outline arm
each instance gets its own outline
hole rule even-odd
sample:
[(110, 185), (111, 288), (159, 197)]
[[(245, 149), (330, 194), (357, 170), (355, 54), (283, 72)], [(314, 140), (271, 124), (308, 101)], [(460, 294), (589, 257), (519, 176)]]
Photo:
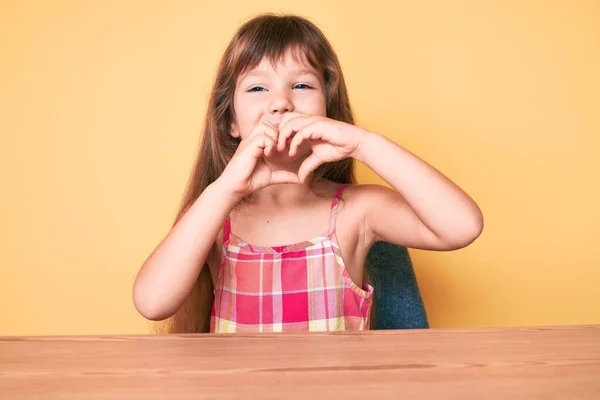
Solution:
[(370, 243), (380, 240), (409, 247), (436, 250), (453, 250), (467, 246), (479, 236), (483, 228), (483, 216), (478, 206), (469, 196), (450, 180), (418, 157), (379, 134), (365, 131), (356, 150), (355, 158), (365, 164), (392, 186), (395, 191), (381, 186), (367, 185), (362, 196), (364, 206), (366, 241)]
[(192, 289), (206, 261), (207, 257), (224, 222), (232, 209), (239, 200), (228, 191), (218, 185), (218, 181), (208, 186), (176, 224), (143, 264), (139, 272), (134, 285), (133, 296), (135, 307), (146, 318), (152, 320), (161, 320), (169, 317), (177, 311)]
[(224, 222), (234, 207), (242, 198), (255, 191), (270, 185), (284, 183), (297, 183), (297, 176), (287, 171), (272, 171), (262, 158), (270, 154), (275, 145), (276, 131), (271, 127), (261, 121), (239, 145), (236, 152), (219, 178), (207, 187), (180, 219), (144, 263), (135, 281), (133, 295), (135, 307), (144, 317), (154, 320), (161, 320), (169, 317), (177, 311), (191, 291), (204, 265)]

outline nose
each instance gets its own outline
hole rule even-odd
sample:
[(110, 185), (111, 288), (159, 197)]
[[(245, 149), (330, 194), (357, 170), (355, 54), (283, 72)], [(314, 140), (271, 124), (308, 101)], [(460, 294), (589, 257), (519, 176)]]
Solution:
[(277, 91), (272, 91), (273, 95), (269, 105), (269, 112), (273, 114), (277, 113), (281, 114), (294, 111), (294, 106), (290, 96), (291, 94), (286, 92), (285, 90), (275, 90)]

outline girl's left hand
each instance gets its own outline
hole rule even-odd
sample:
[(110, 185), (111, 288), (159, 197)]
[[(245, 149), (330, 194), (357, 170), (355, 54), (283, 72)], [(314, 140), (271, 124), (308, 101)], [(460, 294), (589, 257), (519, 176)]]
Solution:
[(279, 134), (277, 144), (277, 151), (285, 150), (287, 141), (291, 138), (289, 149), (289, 155), (294, 156), (302, 142), (309, 141), (312, 152), (303, 162), (298, 171), (299, 182), (305, 182), (308, 176), (323, 163), (338, 161), (350, 157), (355, 158), (359, 152), (361, 141), (369, 133), (354, 125), (321, 116), (299, 114), (301, 113), (289, 113), (284, 116), (279, 126)]

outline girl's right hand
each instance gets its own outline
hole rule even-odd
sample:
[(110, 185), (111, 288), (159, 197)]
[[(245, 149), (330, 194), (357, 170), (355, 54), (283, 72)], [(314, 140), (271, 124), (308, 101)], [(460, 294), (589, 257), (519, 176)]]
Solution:
[(217, 181), (222, 184), (236, 196), (242, 198), (269, 185), (288, 183), (300, 183), (297, 174), (288, 171), (272, 170), (263, 158), (270, 156), (276, 147), (279, 132), (273, 125), (267, 122), (262, 121), (257, 124), (249, 135), (241, 141), (234, 155)]

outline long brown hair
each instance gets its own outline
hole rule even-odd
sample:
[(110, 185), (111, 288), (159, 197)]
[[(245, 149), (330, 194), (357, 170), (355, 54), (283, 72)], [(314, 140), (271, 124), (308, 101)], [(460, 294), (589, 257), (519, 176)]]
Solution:
[[(231, 125), (235, 117), (233, 100), (236, 83), (240, 75), (255, 67), (265, 58), (274, 64), (281, 60), (290, 49), (296, 57), (303, 57), (321, 74), (325, 84), (326, 110), (328, 118), (354, 124), (354, 119), (350, 104), (346, 86), (338, 59), (331, 45), (319, 28), (302, 16), (269, 14), (260, 15), (249, 20), (238, 29), (222, 56), (210, 96), (200, 149), (176, 219), (175, 224), (206, 188), (219, 177), (236, 151), (239, 141), (230, 135)], [(163, 330), (172, 333), (191, 333), (208, 332), (213, 299), (213, 285), (209, 268), (205, 264), (194, 288), (178, 312), (168, 320)], [(314, 172), (315, 176), (339, 183), (352, 184), (356, 183), (353, 158), (325, 164)]]

